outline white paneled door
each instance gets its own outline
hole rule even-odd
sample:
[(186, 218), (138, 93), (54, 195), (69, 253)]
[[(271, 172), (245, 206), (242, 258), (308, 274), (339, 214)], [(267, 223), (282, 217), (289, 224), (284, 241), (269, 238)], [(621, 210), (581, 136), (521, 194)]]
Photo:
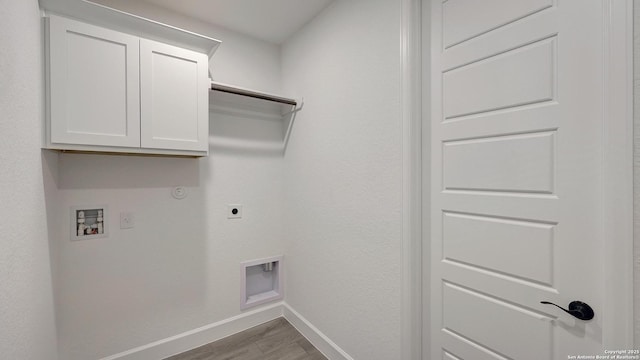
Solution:
[[(529, 360), (566, 359), (573, 355), (604, 355), (602, 315), (605, 292), (603, 265), (603, 127), (605, 108), (605, 25), (603, 1), (565, 0), (448, 0), (432, 2), (432, 76), (431, 287), (431, 349), (426, 351), (425, 359), (506, 359)], [(566, 308), (573, 300), (585, 302), (595, 310), (595, 318), (587, 321), (578, 319), (553, 306), (540, 303), (547, 300)]]

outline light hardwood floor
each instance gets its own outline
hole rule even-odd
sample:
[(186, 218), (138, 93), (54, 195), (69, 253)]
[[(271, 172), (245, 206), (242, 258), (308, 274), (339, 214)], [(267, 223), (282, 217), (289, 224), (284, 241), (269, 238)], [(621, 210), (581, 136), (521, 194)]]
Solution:
[(217, 341), (169, 358), (164, 360), (328, 360), (288, 322), (283, 317), (274, 320)]

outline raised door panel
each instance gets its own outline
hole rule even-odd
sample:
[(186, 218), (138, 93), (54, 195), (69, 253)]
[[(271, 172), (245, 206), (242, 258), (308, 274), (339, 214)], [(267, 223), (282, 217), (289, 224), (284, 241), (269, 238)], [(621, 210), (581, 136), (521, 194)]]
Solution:
[(141, 144), (143, 148), (201, 151), (207, 152), (208, 148), (208, 57), (203, 54), (148, 40), (140, 40), (141, 89)]
[(139, 38), (80, 22), (51, 15), (48, 19), (49, 43), (49, 105), (50, 143), (55, 144), (64, 144), (100, 146), (139, 147), (140, 138), (139, 81)]
[(450, 48), (456, 45), (479, 36), (493, 30), (553, 6), (554, 0), (528, 0), (524, 1), (502, 0), (487, 0), (483, 1), (469, 0), (457, 0), (449, 2), (443, 2), (442, 7), (443, 26), (442, 28), (443, 48)]
[(511, 109), (526, 105), (537, 104), (553, 100), (555, 87), (555, 38), (542, 40), (520, 48), (496, 55), (469, 65), (462, 66), (443, 73), (443, 108), (445, 119), (450, 120), (459, 119), (464, 116), (480, 114), (492, 111)]

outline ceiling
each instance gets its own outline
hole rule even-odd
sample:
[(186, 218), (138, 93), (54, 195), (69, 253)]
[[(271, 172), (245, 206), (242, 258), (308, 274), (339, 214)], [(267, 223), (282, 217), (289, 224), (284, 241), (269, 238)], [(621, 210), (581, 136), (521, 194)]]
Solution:
[(270, 42), (280, 44), (310, 21), (333, 0), (183, 0), (179, 1), (171, 0), (135, 0), (148, 3), (203, 21), (219, 25), (231, 30)]

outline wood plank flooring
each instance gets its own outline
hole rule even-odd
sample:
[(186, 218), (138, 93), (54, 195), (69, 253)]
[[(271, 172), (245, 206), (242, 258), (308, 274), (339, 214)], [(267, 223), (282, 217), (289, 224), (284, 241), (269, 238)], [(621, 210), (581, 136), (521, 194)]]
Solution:
[(168, 358), (164, 360), (328, 360), (286, 320), (282, 317), (220, 340)]

